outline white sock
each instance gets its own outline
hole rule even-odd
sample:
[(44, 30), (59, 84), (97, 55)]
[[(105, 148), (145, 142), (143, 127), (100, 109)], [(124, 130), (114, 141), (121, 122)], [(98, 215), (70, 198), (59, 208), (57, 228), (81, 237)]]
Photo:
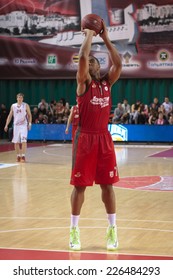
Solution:
[(71, 215), (71, 227), (77, 227), (78, 225), (80, 215)]
[(115, 226), (116, 224), (116, 213), (112, 214), (109, 214), (107, 215), (109, 224), (111, 226)]
[(25, 157), (25, 154), (22, 154), (22, 157)]

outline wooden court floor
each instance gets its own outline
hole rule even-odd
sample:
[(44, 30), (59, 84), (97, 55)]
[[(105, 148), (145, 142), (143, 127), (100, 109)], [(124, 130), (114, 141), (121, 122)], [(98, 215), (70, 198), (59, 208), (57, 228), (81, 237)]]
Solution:
[(119, 168), (120, 180), (115, 186), (117, 206), (117, 217), (119, 248), (115, 253), (106, 252), (106, 238), (107, 219), (104, 207), (101, 201), (101, 194), (99, 186), (94, 185), (86, 190), (85, 201), (82, 211), (79, 225), (81, 233), (82, 250), (78, 253), (69, 252), (68, 246), (70, 218), (70, 198), (72, 187), (69, 183), (71, 167), (71, 143), (33, 143), (28, 145), (26, 163), (15, 163), (15, 154), (10, 144), (1, 143), (0, 150), (0, 259), (26, 258), (37, 259), (43, 258), (68, 259), (136, 259), (144, 258), (149, 259), (173, 259), (173, 146), (143, 145), (114, 145)]

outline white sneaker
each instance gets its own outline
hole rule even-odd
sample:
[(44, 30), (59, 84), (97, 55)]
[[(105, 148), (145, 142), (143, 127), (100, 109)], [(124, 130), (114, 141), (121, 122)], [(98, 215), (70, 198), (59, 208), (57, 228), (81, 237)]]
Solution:
[(113, 251), (117, 249), (118, 247), (117, 229), (115, 226), (109, 226), (107, 230), (107, 250), (109, 250)]
[(78, 227), (72, 227), (70, 230), (70, 235), (69, 248), (72, 250), (76, 251), (81, 249), (80, 236), (80, 231)]

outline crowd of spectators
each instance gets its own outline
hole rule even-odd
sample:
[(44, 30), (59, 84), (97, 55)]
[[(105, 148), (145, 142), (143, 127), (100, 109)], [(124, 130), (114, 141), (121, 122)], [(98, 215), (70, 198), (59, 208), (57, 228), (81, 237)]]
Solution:
[(173, 125), (173, 103), (171, 102), (170, 101), (168, 97), (165, 97), (163, 103), (159, 103), (159, 101), (157, 97), (155, 97), (150, 105), (144, 104), (139, 100), (137, 100), (134, 104), (130, 105), (129, 104), (127, 99), (123, 99), (123, 103), (118, 103), (116, 108), (114, 110), (113, 114), (111, 114), (110, 119), (110, 123), (117, 124), (144, 124), (155, 125), (153, 124), (162, 125)]
[(32, 115), (32, 123), (37, 124), (66, 124), (69, 116), (70, 114), (70, 107), (68, 102), (63, 98), (62, 97), (59, 101), (53, 100), (48, 104), (45, 99), (41, 99), (41, 100), (37, 106), (34, 106), (32, 110), (31, 109)]
[[(109, 123), (118, 124), (131, 124), (168, 125), (173, 125), (173, 104), (168, 97), (165, 97), (163, 103), (159, 103), (158, 97), (155, 97), (152, 103), (148, 105), (143, 103), (138, 99), (134, 104), (130, 105), (127, 99), (124, 99), (122, 103), (118, 103), (116, 108), (112, 112), (109, 119)], [(32, 124), (67, 124), (68, 119), (70, 114), (70, 106), (68, 102), (63, 98), (57, 101), (53, 99), (49, 104), (43, 97), (37, 106), (31, 106), (32, 120)], [(4, 130), (5, 123), (9, 112), (5, 104), (0, 104), (0, 140), (7, 136)]]
[[(173, 104), (168, 97), (165, 97), (163, 103), (159, 103), (158, 97), (155, 97), (152, 103), (148, 105), (143, 103), (138, 99), (134, 104), (130, 105), (127, 99), (124, 99), (122, 103), (118, 103), (116, 107), (110, 116), (109, 123), (118, 124), (149, 124), (151, 125), (156, 124), (160, 125), (167, 124), (173, 125)], [(37, 107), (36, 105), (32, 110), (32, 116), (34, 124), (66, 124), (68, 120), (70, 113), (70, 107), (68, 101), (67, 103), (63, 97), (58, 101), (52, 100), (49, 105), (43, 98), (39, 103)]]

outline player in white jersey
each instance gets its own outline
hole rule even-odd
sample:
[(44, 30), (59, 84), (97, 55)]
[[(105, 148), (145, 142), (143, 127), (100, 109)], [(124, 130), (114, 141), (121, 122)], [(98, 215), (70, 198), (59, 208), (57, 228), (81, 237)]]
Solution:
[(29, 105), (27, 103), (23, 102), (24, 97), (24, 93), (18, 93), (16, 97), (17, 97), (17, 103), (12, 104), (11, 107), (9, 115), (8, 115), (4, 129), (7, 133), (9, 123), (11, 122), (12, 116), (13, 118), (13, 137), (12, 142), (14, 143), (15, 149), (17, 156), (17, 162), (25, 162), (25, 157), (27, 145), (27, 140), (28, 130), (31, 129), (32, 117)]

